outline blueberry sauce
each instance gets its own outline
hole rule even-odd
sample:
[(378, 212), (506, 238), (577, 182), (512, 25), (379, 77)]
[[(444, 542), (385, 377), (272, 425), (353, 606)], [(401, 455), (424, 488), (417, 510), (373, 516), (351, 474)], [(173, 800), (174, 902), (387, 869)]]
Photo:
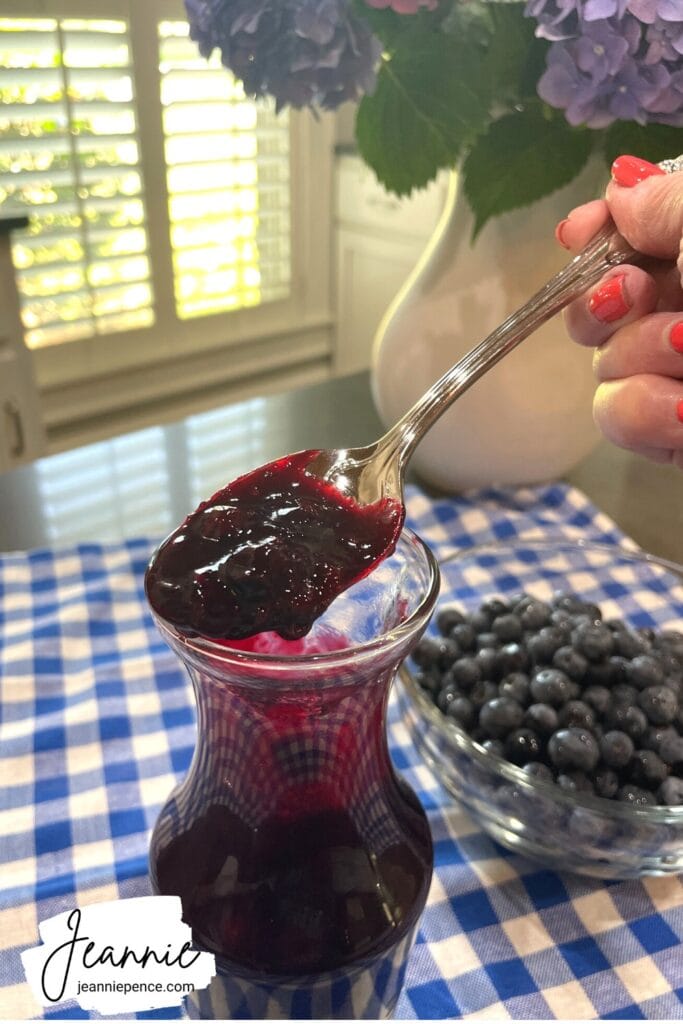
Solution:
[(305, 470), (319, 451), (307, 451), (279, 459), (237, 479), (201, 504), (158, 549), (146, 573), (146, 592), (153, 610), (184, 634), (238, 640), (272, 630), (289, 641), (304, 636), (336, 596), (363, 577), (393, 551), (404, 520), (404, 508), (399, 501), (389, 498), (363, 506)]

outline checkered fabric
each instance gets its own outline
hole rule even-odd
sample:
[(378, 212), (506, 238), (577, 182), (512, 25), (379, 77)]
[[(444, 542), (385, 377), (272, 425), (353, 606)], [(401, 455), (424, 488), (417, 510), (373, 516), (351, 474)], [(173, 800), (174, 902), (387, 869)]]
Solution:
[[(42, 1011), (25, 983), (19, 952), (38, 943), (38, 922), (78, 905), (148, 894), (147, 849), (152, 826), (173, 785), (188, 771), (195, 736), (193, 696), (185, 672), (155, 630), (145, 604), (141, 580), (153, 543), (149, 539), (0, 556), (0, 682), (2, 698), (0, 820), (0, 1018), (87, 1017), (75, 1004)], [(395, 1015), (400, 1018), (623, 1019), (683, 1019), (683, 881), (675, 877), (609, 883), (550, 871), (501, 848), (477, 829), (419, 760), (393, 701), (388, 725), (392, 755), (428, 810), (435, 846), (435, 875)], [(629, 544), (613, 524), (573, 488), (557, 486), (488, 491), (435, 501), (413, 488), (408, 497), (409, 523), (441, 556), (476, 543), (556, 531), (617, 544)], [(185, 1010), (172, 1009), (139, 1017), (182, 1016)]]

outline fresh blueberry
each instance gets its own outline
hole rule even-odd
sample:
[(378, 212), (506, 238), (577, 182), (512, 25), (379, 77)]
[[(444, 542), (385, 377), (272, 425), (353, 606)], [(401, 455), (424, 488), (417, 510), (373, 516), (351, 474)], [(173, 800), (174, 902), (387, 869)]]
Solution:
[(476, 711), (471, 701), (463, 696), (457, 696), (448, 704), (446, 712), (448, 718), (452, 720), (458, 725), (465, 730), (471, 728), (476, 719)]
[(436, 703), (439, 709), (445, 714), (447, 711), (449, 704), (460, 695), (459, 690), (452, 684), (448, 684), (440, 690), (437, 696)]
[(492, 632), (481, 632), (477, 634), (475, 645), (477, 651), (483, 649), (492, 649), (496, 650), (501, 646), (500, 639)]
[(570, 679), (580, 682), (583, 678), (588, 667), (587, 659), (571, 646), (566, 645), (557, 649), (554, 654), (552, 660), (552, 665), (566, 674)]
[(635, 687), (625, 683), (614, 686), (611, 692), (613, 705), (636, 705), (638, 701), (638, 692)]
[(661, 685), (657, 686), (650, 686), (640, 692), (638, 703), (652, 724), (659, 725), (669, 724), (675, 720), (679, 710), (677, 696), (666, 686)]
[(628, 679), (627, 668), (630, 662), (620, 655), (612, 655), (608, 658), (607, 664), (609, 675), (609, 684), (613, 686), (632, 682)]
[(526, 774), (533, 778), (539, 779), (545, 782), (554, 782), (554, 776), (551, 769), (547, 765), (540, 761), (533, 761), (523, 765), (522, 770)]
[(602, 623), (585, 623), (576, 627), (572, 633), (572, 643), (579, 652), (591, 662), (597, 662), (607, 658), (613, 653), (614, 647), (613, 632)]
[(483, 602), (480, 607), (480, 611), (487, 615), (491, 623), (497, 617), (505, 614), (510, 611), (510, 607), (506, 602), (499, 598), (492, 598)]
[(547, 665), (551, 663), (555, 651), (564, 644), (565, 638), (562, 631), (553, 626), (545, 626), (536, 634), (529, 638), (526, 645), (529, 656), (534, 663), (540, 665)]
[(462, 651), (470, 651), (475, 649), (476, 643), (476, 631), (468, 622), (456, 625), (451, 631), (450, 636), (459, 646)]
[(628, 776), (630, 780), (639, 786), (655, 789), (669, 776), (669, 767), (654, 751), (641, 749), (635, 752), (628, 766)]
[(480, 670), (482, 679), (493, 680), (497, 678), (499, 673), (499, 661), (498, 652), (492, 648), (487, 647), (479, 650), (475, 656), (475, 660)]
[(603, 762), (610, 768), (619, 769), (625, 768), (630, 761), (635, 749), (633, 741), (630, 736), (620, 730), (612, 730), (605, 733), (598, 743)]
[(617, 799), (621, 801), (637, 807), (655, 805), (657, 801), (652, 793), (631, 783), (629, 783), (619, 788), (617, 795)]
[(540, 703), (533, 703), (526, 710), (524, 720), (524, 726), (533, 730), (542, 737), (547, 737), (557, 730), (558, 726), (558, 714), (555, 708), (548, 704)]
[(528, 668), (529, 662), (529, 655), (523, 646), (516, 642), (510, 642), (502, 646), (498, 652), (499, 660), (498, 664), (502, 675), (506, 675), (512, 672), (524, 671)]
[(571, 615), (578, 614), (583, 614), (585, 610), (585, 604), (578, 594), (568, 591), (556, 590), (552, 596), (552, 604), (553, 608), (562, 610), (567, 612)]
[(520, 727), (524, 717), (524, 711), (520, 704), (516, 701), (506, 697), (497, 697), (486, 702), (479, 711), (479, 724), (488, 734), (494, 738), (504, 737), (509, 732)]
[(612, 632), (613, 638), (614, 653), (629, 659), (633, 659), (639, 655), (646, 653), (649, 648), (645, 641), (634, 631), (627, 627)]
[(589, 731), (582, 729), (568, 728), (559, 730), (552, 734), (548, 742), (548, 756), (555, 767), (562, 771), (576, 770), (590, 773), (598, 763), (600, 752), (597, 740)]
[(516, 642), (522, 638), (523, 630), (520, 619), (515, 613), (507, 613), (496, 616), (493, 621), (491, 626), (491, 630), (504, 644)]
[(502, 697), (509, 697), (515, 700), (522, 705), (527, 705), (529, 698), (529, 677), (524, 673), (518, 672), (514, 672), (505, 676), (499, 684), (499, 695)]
[(422, 690), (431, 695), (435, 696), (442, 687), (442, 681), (440, 675), (432, 671), (421, 671), (415, 674), (415, 681)]
[(455, 626), (466, 622), (466, 618), (461, 609), (454, 605), (445, 605), (438, 612), (435, 619), (437, 628), (443, 636), (448, 636), (451, 631)]
[(585, 685), (608, 686), (612, 686), (612, 670), (608, 659), (602, 661), (590, 663), (583, 681)]
[(627, 663), (626, 671), (628, 682), (638, 689), (642, 689), (653, 686), (661, 685), (664, 680), (664, 673), (660, 662), (650, 654), (643, 654), (637, 656)]
[(538, 735), (532, 730), (528, 728), (520, 728), (512, 731), (504, 741), (504, 749), (506, 758), (513, 763), (520, 766), (527, 762), (540, 758), (542, 751), (542, 745)]
[(414, 663), (419, 667), (424, 669), (437, 668), (447, 669), (459, 654), (459, 649), (450, 638), (441, 637), (437, 638), (429, 636), (421, 639), (412, 656)]
[(579, 770), (562, 772), (557, 777), (557, 783), (563, 790), (576, 793), (595, 794), (594, 785), (586, 773)]
[(545, 668), (537, 671), (531, 680), (530, 691), (534, 701), (558, 707), (566, 701), (573, 689), (573, 685), (567, 676), (558, 669), (550, 668)]
[(595, 726), (595, 714), (593, 709), (583, 701), (579, 700), (570, 700), (565, 705), (560, 708), (558, 718), (560, 726), (564, 728), (574, 727), (581, 729), (593, 730)]
[(583, 691), (582, 698), (584, 702), (588, 704), (600, 715), (604, 715), (611, 704), (611, 692), (606, 686), (591, 685)]
[(670, 733), (668, 730), (661, 738), (657, 750), (658, 754), (666, 764), (679, 770), (683, 767), (683, 736), (673, 729)]
[(638, 741), (644, 735), (648, 725), (648, 721), (645, 714), (640, 708), (626, 705), (611, 705), (605, 716), (605, 723), (608, 729), (625, 732), (634, 740)]
[(619, 786), (619, 778), (617, 774), (613, 769), (606, 767), (599, 767), (596, 771), (594, 777), (594, 783), (596, 794), (604, 798), (612, 799), (616, 796)]
[(480, 609), (471, 614), (469, 622), (478, 634), (485, 633), (490, 630), (491, 622), (492, 621), (490, 615)]
[(475, 708), (480, 709), (483, 705), (497, 697), (498, 693), (498, 688), (496, 684), (489, 680), (482, 680), (476, 683), (470, 692), (469, 697)]
[(471, 689), (482, 678), (481, 667), (474, 656), (462, 656), (454, 662), (450, 671), (454, 680), (461, 689), (467, 691)]
[(678, 806), (683, 805), (683, 778), (671, 776), (662, 783), (657, 794), (659, 802), (667, 806)]
[(532, 599), (520, 608), (521, 602), (516, 603), (514, 607), (516, 612), (519, 616), (523, 629), (533, 631), (539, 630), (549, 622), (551, 609), (546, 603)]
[(491, 753), (503, 759), (505, 758), (503, 742), (497, 739), (486, 739), (480, 745), (489, 753)]

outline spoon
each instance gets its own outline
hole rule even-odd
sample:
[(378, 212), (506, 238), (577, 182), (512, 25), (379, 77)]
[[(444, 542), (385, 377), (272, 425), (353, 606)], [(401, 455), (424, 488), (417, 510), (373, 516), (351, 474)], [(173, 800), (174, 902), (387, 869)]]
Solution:
[[(461, 359), (438, 380), (387, 433), (374, 443), (363, 447), (321, 450), (306, 468), (307, 473), (318, 477), (342, 493), (365, 505), (387, 498), (403, 500), (405, 473), (408, 461), (424, 435), (453, 403), (492, 367), (537, 329), (598, 281), (607, 270), (625, 263), (640, 264), (648, 258), (632, 248), (620, 234), (611, 219), (585, 248), (523, 305)], [(669, 174), (683, 169), (683, 154), (675, 159), (662, 161), (659, 166)]]

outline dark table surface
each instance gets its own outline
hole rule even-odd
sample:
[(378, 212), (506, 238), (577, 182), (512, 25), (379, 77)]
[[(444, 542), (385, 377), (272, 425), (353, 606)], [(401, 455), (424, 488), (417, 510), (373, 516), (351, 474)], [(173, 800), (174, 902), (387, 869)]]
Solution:
[[(165, 536), (196, 505), (232, 478), (280, 455), (305, 448), (352, 446), (370, 442), (381, 434), (381, 426), (371, 400), (368, 374), (358, 374), (287, 393), (252, 399), (187, 418), (174, 424), (150, 428), (46, 458), (0, 476), (0, 551), (33, 549), (47, 545), (57, 547), (80, 541)], [(663, 557), (683, 561), (683, 471), (656, 465), (603, 442), (565, 478), (579, 488), (643, 548)]]

